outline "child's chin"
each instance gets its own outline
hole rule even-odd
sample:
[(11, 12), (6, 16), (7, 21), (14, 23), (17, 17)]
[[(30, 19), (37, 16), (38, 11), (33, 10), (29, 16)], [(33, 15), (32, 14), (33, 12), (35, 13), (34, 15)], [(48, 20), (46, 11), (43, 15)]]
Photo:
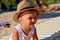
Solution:
[(35, 26), (33, 25), (29, 26), (31, 27)]

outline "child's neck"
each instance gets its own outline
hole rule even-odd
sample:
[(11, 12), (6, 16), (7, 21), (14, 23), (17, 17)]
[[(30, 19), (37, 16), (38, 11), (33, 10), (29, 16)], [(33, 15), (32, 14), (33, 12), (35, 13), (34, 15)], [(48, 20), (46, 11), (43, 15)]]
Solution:
[(22, 25), (22, 29), (26, 36), (27, 35), (28, 35), (31, 29), (32, 28), (28, 28), (27, 26)]

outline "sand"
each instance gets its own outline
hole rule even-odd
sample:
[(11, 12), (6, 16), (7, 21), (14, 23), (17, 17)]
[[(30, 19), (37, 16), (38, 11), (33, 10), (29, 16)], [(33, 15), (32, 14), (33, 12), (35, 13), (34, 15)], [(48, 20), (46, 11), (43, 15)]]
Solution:
[[(51, 35), (60, 30), (60, 16), (51, 18), (43, 19), (38, 19), (38, 20), (35, 26), (36, 26), (38, 37), (39, 39), (43, 39), (43, 38), (51, 36)], [(11, 11), (13, 12), (8, 12), (0, 13), (0, 23), (1, 21), (8, 22), (11, 24), (10, 28), (1, 28), (0, 26), (0, 40), (8, 40), (10, 35), (12, 31), (12, 30), (16, 27), (14, 26), (18, 24), (12, 20), (12, 17), (15, 11)], [(51, 31), (50, 32), (50, 30), (51, 30)], [(53, 30), (53, 31), (52, 32), (52, 30)]]

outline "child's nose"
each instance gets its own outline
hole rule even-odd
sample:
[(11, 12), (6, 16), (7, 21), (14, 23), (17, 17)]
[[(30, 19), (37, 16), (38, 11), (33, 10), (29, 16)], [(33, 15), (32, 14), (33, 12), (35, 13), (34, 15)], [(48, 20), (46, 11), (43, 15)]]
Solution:
[(32, 19), (32, 21), (34, 24), (36, 20), (34, 19)]

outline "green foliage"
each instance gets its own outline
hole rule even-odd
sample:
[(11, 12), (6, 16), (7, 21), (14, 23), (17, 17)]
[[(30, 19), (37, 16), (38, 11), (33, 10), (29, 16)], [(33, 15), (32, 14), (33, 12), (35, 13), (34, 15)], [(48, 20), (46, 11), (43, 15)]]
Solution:
[(51, 4), (56, 3), (60, 3), (60, 0), (43, 0), (46, 2), (44, 3)]
[[(4, 3), (9, 10), (9, 6), (12, 5), (17, 5), (16, 2), (16, 0), (0, 0), (0, 10), (2, 6), (1, 7), (1, 3)], [(60, 0), (42, 0), (47, 4), (51, 4), (56, 3), (60, 3)], [(36, 0), (27, 0), (30, 1), (35, 7), (37, 5)]]
[[(60, 3), (60, 0), (42, 0), (47, 4), (49, 4)], [(33, 5), (37, 5), (36, 2), (36, 0), (29, 0)]]

